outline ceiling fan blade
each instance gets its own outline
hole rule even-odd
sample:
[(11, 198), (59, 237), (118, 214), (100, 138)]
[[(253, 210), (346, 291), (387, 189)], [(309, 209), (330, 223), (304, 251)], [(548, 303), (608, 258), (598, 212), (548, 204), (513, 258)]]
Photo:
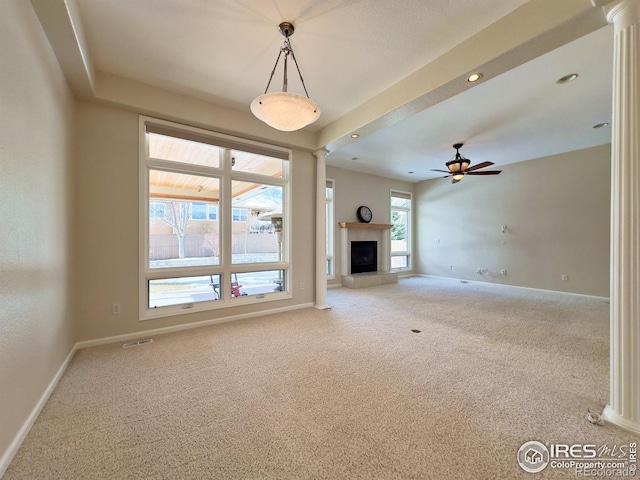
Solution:
[(490, 166), (494, 164), (495, 163), (487, 161), (469, 167), (466, 169), (466, 173), (467, 172), (473, 171), (478, 169), (483, 168)]
[(442, 170), (438, 169), (431, 169), (430, 171), (440, 172), (445, 173), (449, 173), (449, 171)]
[(457, 179), (453, 178), (452, 180), (452, 184), (453, 184), (457, 183), (461, 181), (461, 179)]
[(467, 172), (464, 174), (473, 175), (496, 175), (501, 173), (501, 171), (482, 171), (480, 172)]

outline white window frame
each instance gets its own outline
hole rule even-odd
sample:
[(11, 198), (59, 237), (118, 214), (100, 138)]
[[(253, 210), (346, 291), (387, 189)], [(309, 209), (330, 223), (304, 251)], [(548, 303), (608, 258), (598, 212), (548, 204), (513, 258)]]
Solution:
[[(248, 222), (249, 218), (249, 211), (247, 208), (243, 207), (232, 207), (232, 222), (237, 223), (244, 223)], [(236, 216), (235, 211), (239, 211), (243, 212), (239, 215), (240, 219), (238, 220), (235, 219)]]
[[(207, 204), (206, 219), (208, 221), (218, 221), (218, 205)], [(213, 211), (215, 215), (215, 218), (210, 218), (211, 212)]]
[[(398, 256), (407, 257), (407, 266), (402, 268), (393, 268), (390, 270), (398, 272), (407, 271), (412, 271), (412, 241), (411, 243), (412, 235), (412, 196), (411, 192), (396, 190), (390, 190), (390, 216), (389, 223), (393, 225), (393, 211), (403, 211), (407, 213), (407, 229), (406, 234), (407, 250), (403, 251), (395, 251), (391, 248), (391, 257)], [(409, 207), (400, 207), (391, 205), (394, 197), (397, 198), (404, 198), (410, 201)]]
[[(199, 221), (206, 221), (207, 219), (207, 203), (205, 202), (195, 201), (191, 201), (190, 204), (189, 218), (192, 220)], [(194, 208), (194, 204), (203, 205), (204, 207), (204, 218), (194, 218), (193, 216)]]
[[(202, 201), (190, 201), (190, 209), (189, 216), (190, 220), (199, 221), (217, 221), (218, 210), (218, 206)], [(193, 204), (204, 204), (205, 210), (205, 218), (193, 218)], [(211, 220), (210, 215), (212, 211), (215, 212), (216, 218)]]
[[(139, 320), (143, 321), (158, 318), (281, 300), (292, 298), (293, 270), (290, 260), (291, 250), (291, 203), (290, 199), (291, 185), (290, 177), (291, 149), (249, 140), (140, 115), (139, 120), (139, 262)], [(220, 224), (221, 261), (219, 265), (189, 267), (149, 268), (149, 172), (156, 169), (220, 178), (221, 199), (217, 209), (217, 220)], [(233, 180), (273, 185), (283, 188), (283, 212), (282, 255), (280, 261), (259, 263), (233, 264), (231, 250), (232, 226), (231, 184)], [(179, 132), (205, 137), (215, 143), (219, 141), (224, 145), (232, 145), (234, 149), (246, 148), (250, 151), (271, 151), (283, 157), (283, 169), (281, 178), (233, 170), (230, 150), (226, 150), (219, 167), (208, 167), (150, 158), (146, 130), (147, 123)], [(220, 289), (222, 298), (218, 300), (183, 304), (149, 309), (148, 281), (154, 279), (200, 276), (221, 275), (224, 288)], [(233, 297), (225, 282), (230, 281), (233, 273), (238, 274), (282, 269), (285, 279), (284, 290), (265, 294)]]

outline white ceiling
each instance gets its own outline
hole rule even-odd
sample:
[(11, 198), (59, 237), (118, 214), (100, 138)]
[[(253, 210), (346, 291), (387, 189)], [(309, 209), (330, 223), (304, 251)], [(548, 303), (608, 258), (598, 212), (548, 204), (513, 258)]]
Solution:
[[(594, 129), (595, 125), (611, 121), (613, 41), (613, 27), (605, 27), (448, 99), (409, 118), (372, 134), (340, 149), (330, 156), (331, 162), (344, 168), (358, 170), (363, 168), (372, 173), (404, 178), (408, 175), (418, 181), (443, 175), (429, 171), (433, 168), (444, 169), (444, 163), (455, 155), (453, 143), (465, 143), (460, 152), (474, 163), (492, 161), (498, 166), (609, 143), (611, 138), (610, 127)], [(556, 84), (556, 80), (575, 71), (580, 76), (572, 83)]]
[[(86, 42), (86, 52), (97, 71), (173, 91), (248, 114), (250, 101), (264, 91), (283, 39), (276, 27), (284, 20), (293, 22), (297, 30), (291, 39), (309, 94), (322, 108), (320, 120), (306, 129), (316, 133), (336, 122), (524, 4), (526, 0), (346, 0), (75, 0)], [(593, 130), (592, 125), (610, 121), (613, 34), (610, 27), (604, 27), (495, 77), (488, 76), (472, 88), (402, 116), (399, 121), (384, 121), (384, 127), (364, 129), (360, 139), (327, 144), (331, 151), (327, 158), (327, 164), (412, 181), (438, 177), (429, 169), (442, 167), (453, 155), (452, 143), (465, 142), (461, 152), (475, 163), (488, 160), (500, 165), (610, 142), (610, 128)], [(556, 85), (557, 78), (572, 72), (580, 73), (579, 79), (567, 85)], [(303, 93), (294, 70), (289, 70), (289, 91)], [(279, 70), (269, 91), (280, 88), (282, 74)], [(575, 4), (589, 0), (570, 0)]]

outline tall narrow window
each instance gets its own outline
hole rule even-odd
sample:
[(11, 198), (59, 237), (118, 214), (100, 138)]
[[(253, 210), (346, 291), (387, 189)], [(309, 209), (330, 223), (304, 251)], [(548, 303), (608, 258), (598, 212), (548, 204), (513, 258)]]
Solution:
[(411, 270), (411, 194), (407, 192), (391, 191), (391, 266), (392, 270)]
[(335, 184), (334, 180), (328, 179), (326, 181), (326, 241), (326, 273), (328, 279), (335, 279), (334, 245), (334, 184)]
[(141, 319), (151, 318), (292, 297), (286, 279), (290, 277), (288, 209), (290, 150), (148, 118), (141, 118), (140, 178), (141, 182), (141, 272)]

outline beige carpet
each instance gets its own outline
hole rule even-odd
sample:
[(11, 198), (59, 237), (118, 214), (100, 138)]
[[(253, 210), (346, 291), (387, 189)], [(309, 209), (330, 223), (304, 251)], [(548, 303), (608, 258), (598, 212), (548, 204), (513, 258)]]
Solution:
[(576, 478), (573, 472), (548, 469), (538, 474), (525, 474), (516, 463), (516, 452), (523, 442), (533, 439), (553, 443), (623, 444), (638, 439), (612, 426), (595, 426), (584, 420), (588, 408), (600, 412), (608, 400), (608, 304), (599, 299), (506, 287), (415, 277), (390, 285), (359, 290), (339, 289), (329, 291), (330, 312), (308, 309), (154, 337), (153, 344), (125, 349), (119, 343), (78, 351), (3, 479), (461, 479)]

